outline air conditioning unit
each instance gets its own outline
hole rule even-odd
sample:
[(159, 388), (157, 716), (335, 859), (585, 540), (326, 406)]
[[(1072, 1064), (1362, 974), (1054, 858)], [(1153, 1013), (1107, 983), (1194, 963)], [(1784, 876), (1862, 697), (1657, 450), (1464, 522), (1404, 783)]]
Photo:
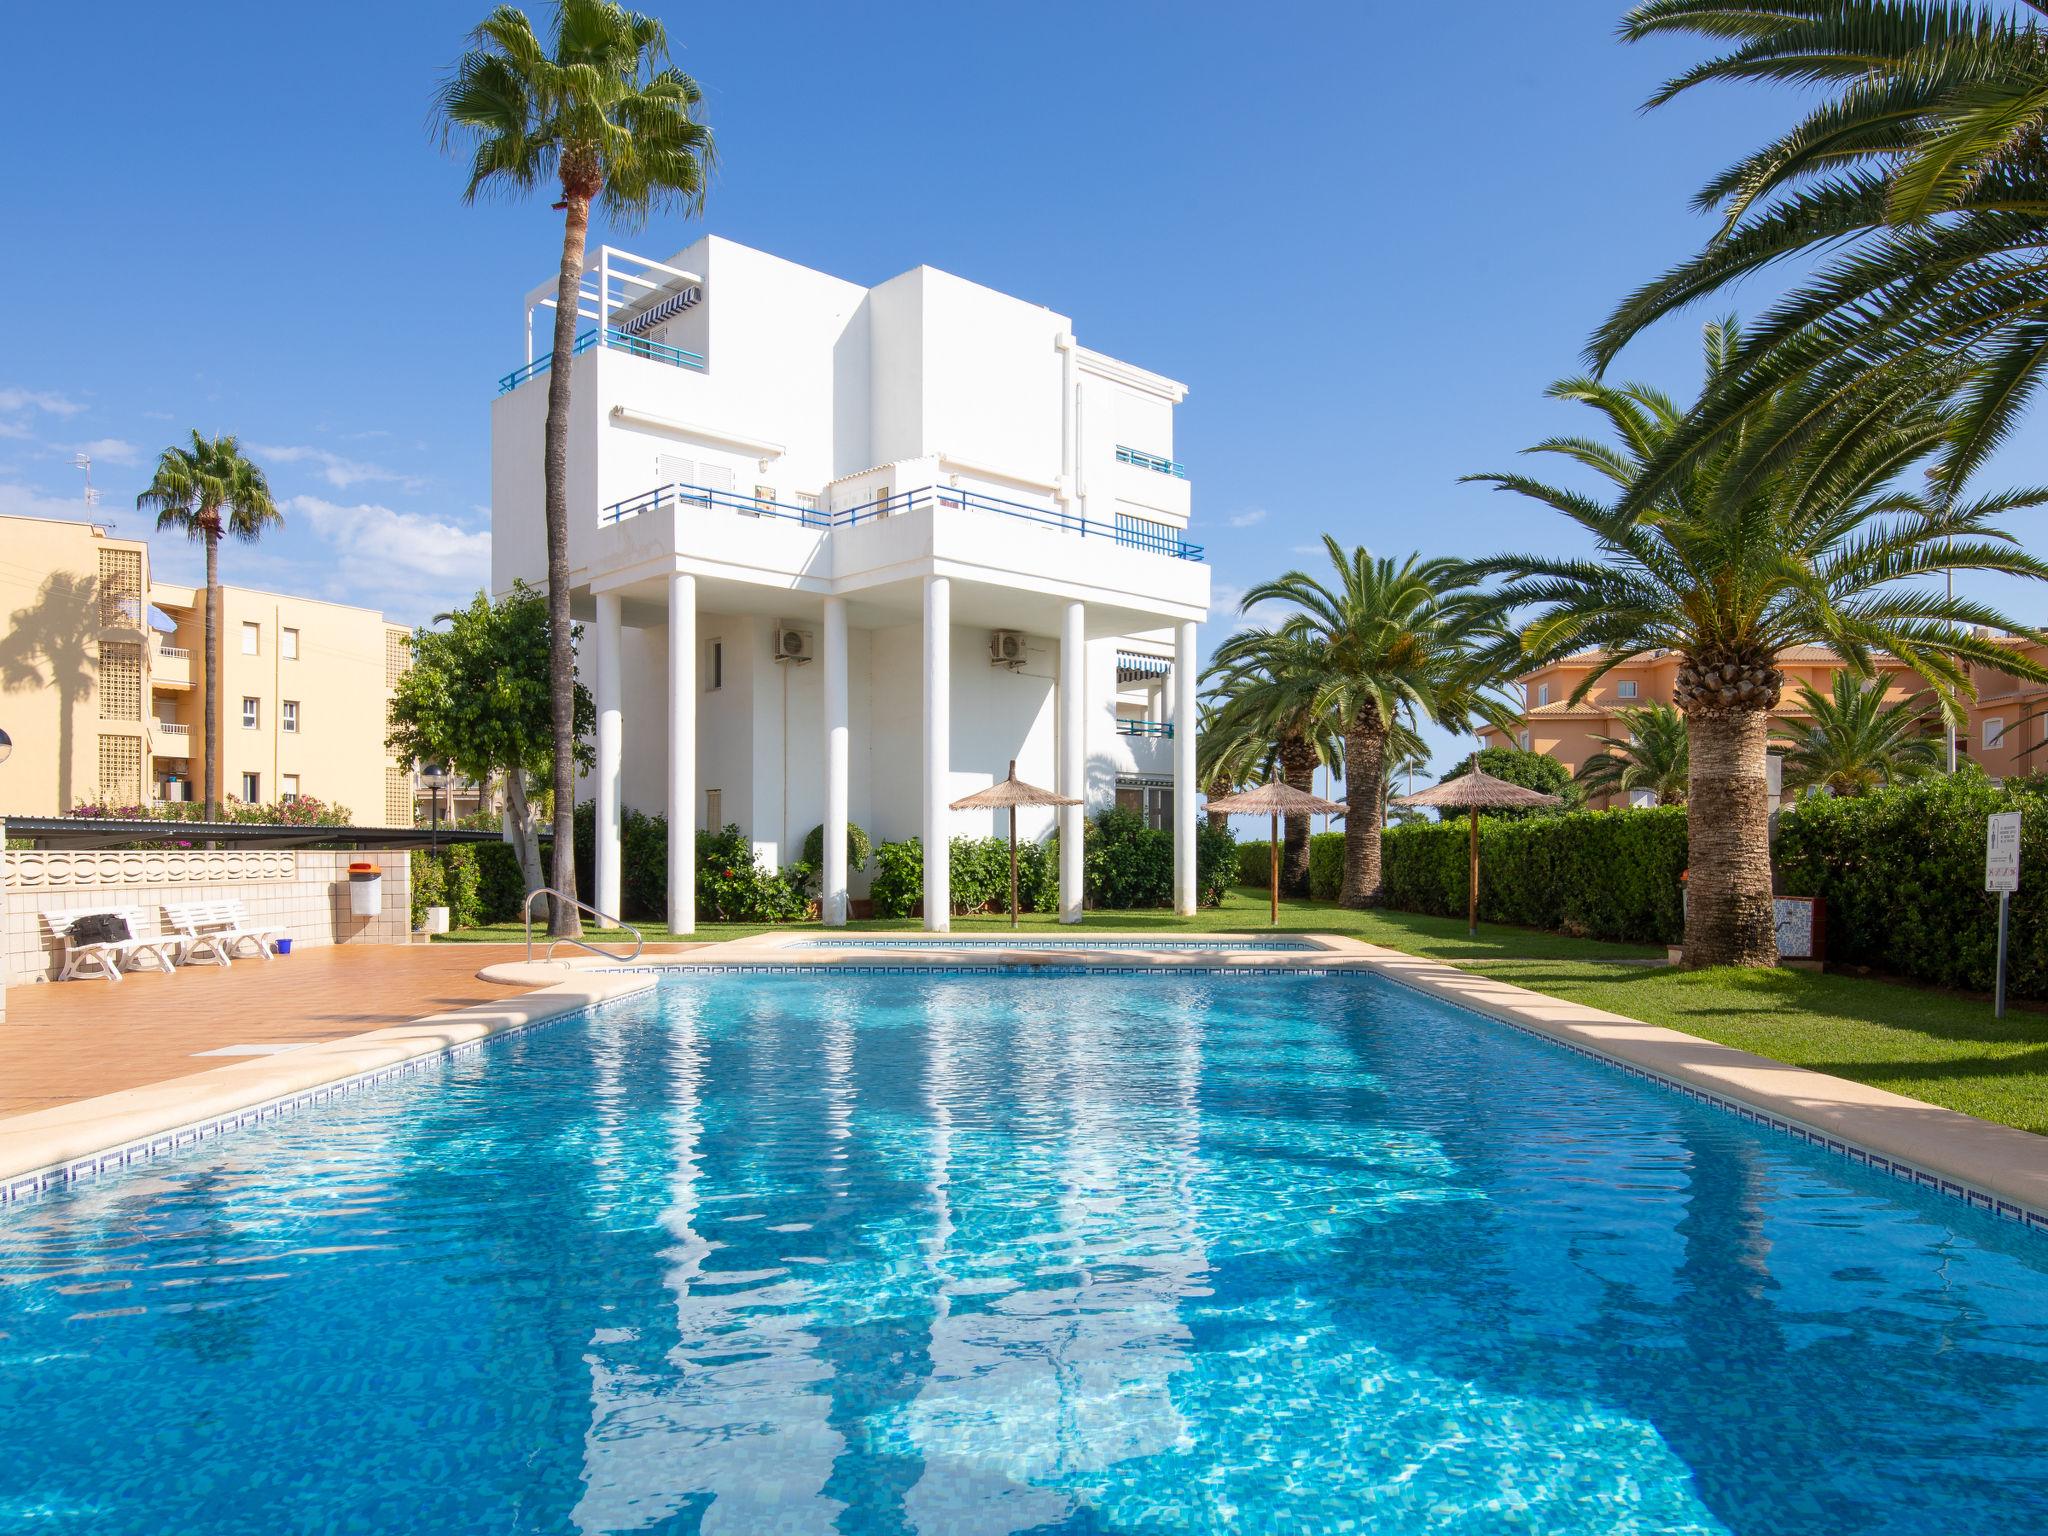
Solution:
[(778, 622), (775, 632), (775, 645), (774, 660), (806, 663), (813, 659), (814, 642), (810, 634), (786, 622)]
[(990, 636), (990, 657), (992, 665), (1008, 667), (1012, 669), (1022, 668), (1026, 660), (1024, 635), (1018, 632), (1005, 630), (994, 630)]

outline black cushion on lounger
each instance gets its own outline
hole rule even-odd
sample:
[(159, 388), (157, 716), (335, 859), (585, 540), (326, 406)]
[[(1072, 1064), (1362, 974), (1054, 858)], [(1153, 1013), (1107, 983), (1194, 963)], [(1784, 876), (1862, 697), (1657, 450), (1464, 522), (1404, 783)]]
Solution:
[(119, 913), (93, 913), (74, 919), (70, 925), (69, 932), (73, 941), (82, 944), (121, 942), (129, 941), (133, 936), (126, 918)]

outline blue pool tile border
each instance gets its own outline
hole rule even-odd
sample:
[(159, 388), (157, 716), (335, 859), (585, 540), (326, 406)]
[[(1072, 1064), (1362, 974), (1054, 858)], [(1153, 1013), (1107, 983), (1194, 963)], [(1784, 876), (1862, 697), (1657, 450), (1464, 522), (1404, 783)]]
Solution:
[[(1177, 975), (1238, 978), (1307, 977), (1373, 977), (1680, 1094), (1693, 1101), (1963, 1203), (2042, 1235), (2048, 1235), (2048, 1213), (1875, 1151), (1822, 1130), (1643, 1067), (1592, 1047), (1439, 995), (1389, 971), (1361, 964), (1215, 966), (1091, 965), (1015, 961), (989, 965), (861, 964), (818, 962), (716, 964), (653, 964), (606, 967), (606, 973), (668, 975), (924, 975), (1136, 976)], [(513, 1024), (491, 1034), (16, 1177), (0, 1187), (0, 1209), (47, 1192), (191, 1147), (235, 1129), (280, 1117), (463, 1058), (506, 1038), (632, 999), (617, 997), (563, 1013)]]

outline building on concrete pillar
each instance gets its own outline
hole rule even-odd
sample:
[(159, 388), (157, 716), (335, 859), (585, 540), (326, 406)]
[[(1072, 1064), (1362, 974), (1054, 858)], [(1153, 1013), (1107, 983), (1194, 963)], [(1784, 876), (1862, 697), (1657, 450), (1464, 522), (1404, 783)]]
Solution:
[[(583, 794), (600, 802), (600, 891), (619, 880), (615, 815), (661, 812), (686, 833), (735, 825), (769, 868), (799, 859), (809, 832), (843, 818), (879, 841), (999, 833), (998, 814), (945, 808), (1006, 772), (1082, 794), (1089, 813), (1121, 804), (1164, 829), (1193, 824), (1193, 743), (1176, 741), (1192, 710), (1192, 628), (1207, 618), (1211, 579), (1188, 530), (1191, 487), (1175, 454), (1172, 418), (1185, 386), (1080, 346), (1066, 316), (923, 266), (868, 289), (713, 236), (662, 262), (602, 246), (587, 265), (569, 444), (571, 605), (585, 629), (585, 674), (601, 706), (597, 765)], [(493, 411), (493, 587), (545, 582), (541, 457), (551, 278), (527, 296), (525, 363), (504, 375)], [(828, 921), (864, 911), (870, 874), (827, 856), (821, 904)], [(670, 921), (688, 928), (694, 888), (680, 863), (669, 871)], [(1024, 812), (1022, 836), (1050, 836), (1053, 812)], [(931, 881), (946, 879), (943, 846), (926, 864)]]

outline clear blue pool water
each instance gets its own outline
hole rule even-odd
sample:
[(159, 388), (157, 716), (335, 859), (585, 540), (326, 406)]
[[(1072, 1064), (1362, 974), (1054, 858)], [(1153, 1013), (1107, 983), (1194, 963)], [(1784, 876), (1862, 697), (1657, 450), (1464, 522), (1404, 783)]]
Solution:
[(953, 936), (816, 938), (795, 941), (785, 947), (792, 949), (827, 950), (870, 949), (901, 950), (954, 950), (967, 951), (1021, 948), (1064, 951), (1281, 952), (1313, 952), (1324, 947), (1308, 939), (1270, 938), (1224, 939), (1191, 939), (1163, 935), (1157, 940), (1046, 936), (1028, 931), (1014, 936)]
[(1372, 978), (819, 973), (666, 980), (655, 1000), (555, 1023), (357, 1096), (0, 1215), (0, 1529), (68, 1533), (350, 1532), (1065, 1533), (2024, 1533), (2048, 1526), (2048, 1244), (2028, 1232), (1739, 1122), (1585, 1059)]

